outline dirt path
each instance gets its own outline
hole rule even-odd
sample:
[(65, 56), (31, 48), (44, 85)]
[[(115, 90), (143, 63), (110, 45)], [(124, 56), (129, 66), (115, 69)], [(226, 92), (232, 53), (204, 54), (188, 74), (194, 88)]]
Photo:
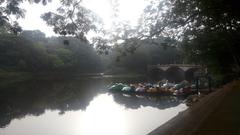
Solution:
[[(231, 93), (234, 93), (234, 91), (237, 91), (238, 93), (233, 94), (238, 101), (240, 101), (240, 98), (236, 98), (240, 96), (240, 90), (234, 90), (237, 85), (239, 89), (240, 87), (240, 81), (236, 81), (226, 85), (222, 88), (212, 93), (201, 99), (201, 100), (185, 111), (180, 113), (175, 117), (163, 125), (148, 134), (151, 135), (204, 135), (221, 135), (213, 132), (215, 131), (218, 126), (219, 125), (223, 125), (219, 118), (225, 119), (224, 118), (226, 117), (221, 115), (226, 115), (226, 113), (218, 113), (216, 118), (216, 112), (222, 112), (218, 110), (226, 110), (237, 111), (232, 108), (228, 108), (228, 107), (230, 103), (233, 108), (232, 102), (228, 99), (232, 99)], [(226, 132), (230, 133), (230, 128), (228, 128), (224, 135), (234, 135), (236, 134), (226, 134)], [(236, 103), (234, 108), (238, 108), (240, 105), (236, 106)], [(222, 133), (219, 129), (218, 130), (219, 133)], [(239, 122), (237, 126), (239, 126), (240, 128)], [(228, 123), (228, 124), (233, 125), (235, 124), (232, 124)], [(213, 130), (209, 130), (211, 129), (215, 129)], [(238, 133), (238, 131), (234, 131), (236, 132)], [(239, 134), (235, 135), (240, 135), (239, 131)], [(230, 115), (230, 113), (227, 114)], [(225, 123), (227, 123), (226, 120)], [(208, 128), (208, 130), (205, 129)], [(225, 102), (228, 101), (230, 102)]]

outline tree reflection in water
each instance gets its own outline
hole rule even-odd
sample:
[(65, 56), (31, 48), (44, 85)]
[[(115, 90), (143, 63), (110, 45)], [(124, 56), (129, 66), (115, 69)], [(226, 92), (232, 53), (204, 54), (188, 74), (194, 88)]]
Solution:
[[(0, 129), (8, 126), (13, 119), (20, 119), (30, 115), (37, 116), (44, 114), (46, 110), (58, 110), (60, 115), (65, 113), (66, 111), (70, 111), (85, 110), (94, 97), (102, 93), (107, 93), (106, 88), (107, 84), (108, 84), (114, 80), (94, 79), (87, 79), (83, 80), (79, 79), (77, 80), (48, 81), (41, 81), (37, 80), (23, 83), (19, 83), (9, 86), (0, 89)], [(108, 93), (112, 95), (115, 102), (121, 105), (123, 105), (127, 108), (136, 109), (142, 106), (150, 106), (156, 108), (162, 109), (176, 106), (180, 104), (182, 100), (178, 98), (172, 96), (146, 95), (128, 94), (128, 95), (121, 93)]]
[(95, 96), (104, 91), (99, 91), (102, 85), (102, 81), (97, 80), (81, 80), (69, 81), (63, 80), (65, 81), (33, 81), (25, 83), (20, 83), (3, 88), (1, 88), (0, 93), (0, 127), (2, 128), (6, 126), (10, 123), (12, 119), (18, 119), (22, 118), (27, 115), (31, 115), (38, 116), (42, 114), (47, 110), (59, 110), (59, 114), (63, 114), (66, 111), (77, 110), (82, 109), (80, 110), (85, 110), (89, 103)]
[(141, 106), (146, 107), (144, 106), (149, 106), (160, 109), (164, 109), (177, 106), (183, 101), (184, 97), (178, 97), (167, 95), (161, 95), (152, 93), (150, 94), (145, 94), (127, 93), (129, 94), (123, 93), (111, 93), (115, 99), (113, 100), (119, 104), (123, 105), (127, 108), (136, 109), (140, 108)]

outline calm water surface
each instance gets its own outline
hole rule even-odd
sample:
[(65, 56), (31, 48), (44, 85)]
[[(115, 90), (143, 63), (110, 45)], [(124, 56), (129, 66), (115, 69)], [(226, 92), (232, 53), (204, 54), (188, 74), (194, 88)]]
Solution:
[(118, 93), (110, 93), (105, 90), (107, 84), (117, 80), (89, 79), (90, 80), (48, 81), (34, 81), (25, 83), (21, 83), (5, 87), (0, 90), (0, 135), (145, 135), (187, 108), (185, 104), (182, 104), (182, 99), (171, 96), (141, 95), (132, 94), (130, 95)]

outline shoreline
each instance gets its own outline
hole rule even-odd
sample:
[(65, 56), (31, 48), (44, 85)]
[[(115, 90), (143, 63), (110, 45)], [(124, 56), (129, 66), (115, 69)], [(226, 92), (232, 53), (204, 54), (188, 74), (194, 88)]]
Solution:
[(191, 106), (186, 110), (182, 112), (181, 112), (176, 116), (164, 124), (149, 133), (148, 135), (190, 135), (194, 134), (201, 125), (206, 118), (218, 107), (223, 99), (226, 95), (239, 81), (235, 81), (225, 85), (221, 88), (205, 96)]

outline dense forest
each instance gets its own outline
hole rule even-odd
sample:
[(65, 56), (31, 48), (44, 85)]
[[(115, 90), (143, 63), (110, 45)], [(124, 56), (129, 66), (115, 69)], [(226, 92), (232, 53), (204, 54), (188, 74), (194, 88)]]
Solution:
[[(15, 70), (16, 71), (39, 72), (53, 71), (76, 72), (96, 72), (119, 73), (128, 71), (141, 72), (145, 71), (148, 64), (185, 63), (193, 63), (203, 65), (209, 69), (209, 73), (226, 82), (239, 77), (240, 73), (239, 39), (240, 19), (239, 13), (240, 5), (237, 0), (168, 0), (161, 1), (157, 0), (151, 0), (144, 10), (140, 18), (137, 26), (133, 27), (123, 22), (116, 22), (111, 31), (103, 29), (101, 19), (95, 13), (83, 6), (82, 0), (68, 0), (60, 1), (60, 6), (56, 12), (46, 12), (40, 17), (45, 21), (47, 25), (51, 26), (56, 34), (62, 35), (64, 37), (58, 37), (46, 38), (40, 31), (23, 31), (17, 21), (11, 22), (11, 16), (18, 18), (24, 18), (24, 9), (20, 8), (20, 4), (24, 2), (36, 3), (45, 5), (51, 2), (50, 0), (2, 0), (0, 3), (1, 7), (0, 11), (1, 41), (1, 59), (1, 71)], [(90, 40), (86, 37), (91, 30), (97, 33), (102, 33)], [(118, 7), (116, 3), (114, 8), (117, 16)]]
[(145, 73), (148, 64), (163, 64), (176, 63), (179, 58), (181, 54), (179, 49), (175, 47), (169, 47), (165, 48), (161, 46), (145, 44), (141, 45), (134, 53), (122, 55), (123, 54), (119, 52), (126, 50), (126, 46), (122, 45), (115, 46), (110, 49), (108, 54), (99, 54), (94, 47), (89, 44), (89, 43), (76, 38), (70, 37), (46, 37), (41, 31), (38, 30), (34, 31), (25, 31), (21, 32), (21, 34), (17, 36), (13, 34), (7, 33), (0, 34), (0, 55), (1, 53), (0, 61), (1, 65), (0, 66), (1, 71), (21, 71), (35, 73), (57, 72), (66, 73), (70, 73), (74, 74), (79, 73), (97, 73), (104, 72), (112, 74), (129, 73), (129, 72), (140, 73)]
[[(97, 55), (94, 49), (86, 43), (80, 41), (80, 40), (69, 37), (56, 37), (46, 38), (42, 32), (38, 31), (24, 31), (18, 36), (11, 34), (1, 34), (0, 43), (1, 58), (0, 59), (1, 65), (0, 69), (9, 71), (13, 70), (32, 72), (61, 71), (72, 72), (94, 72), (92, 71), (98, 72), (102, 70), (101, 66), (95, 66), (100, 65), (101, 61)], [(66, 45), (62, 43), (66, 40), (70, 40), (70, 43)]]

